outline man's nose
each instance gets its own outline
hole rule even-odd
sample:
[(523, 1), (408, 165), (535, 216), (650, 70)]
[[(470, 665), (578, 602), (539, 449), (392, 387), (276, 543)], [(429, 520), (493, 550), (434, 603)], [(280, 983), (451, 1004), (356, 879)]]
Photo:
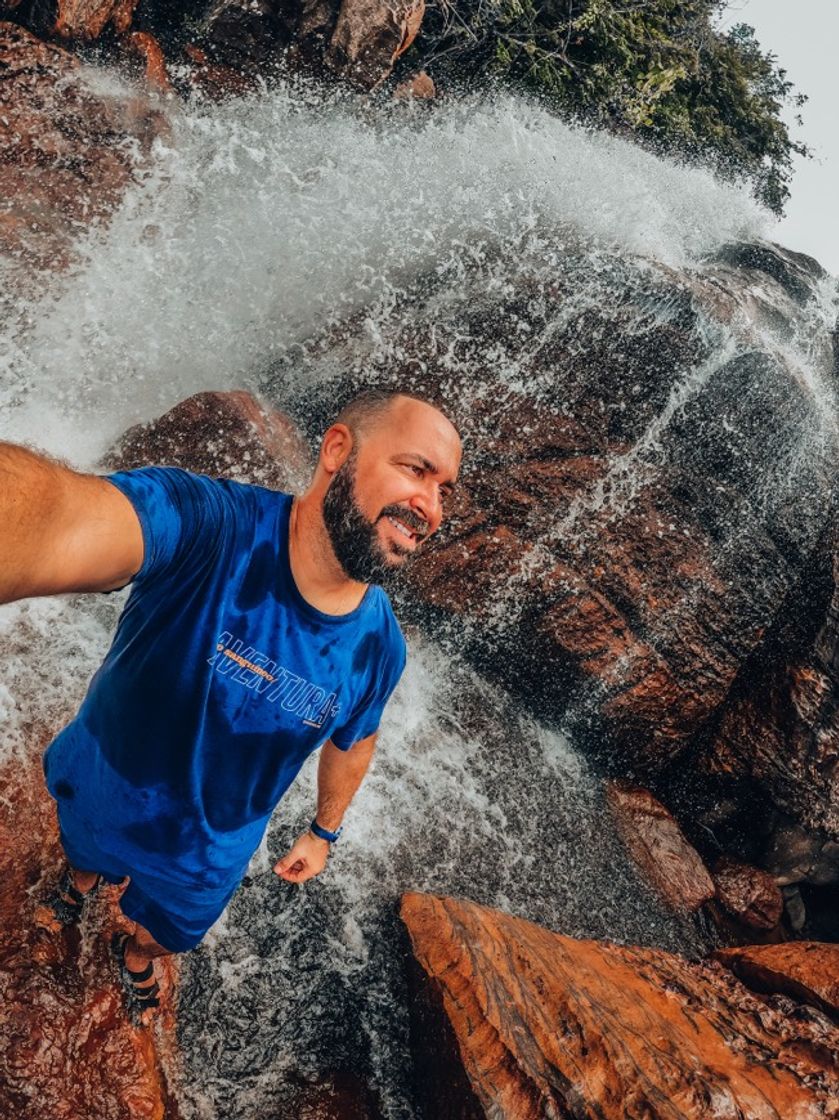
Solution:
[(428, 524), (427, 535), (433, 532), (439, 527), (442, 517), (442, 506), (439, 488), (436, 482), (432, 482), (431, 485), (427, 485), (415, 494), (411, 502), (411, 508)]

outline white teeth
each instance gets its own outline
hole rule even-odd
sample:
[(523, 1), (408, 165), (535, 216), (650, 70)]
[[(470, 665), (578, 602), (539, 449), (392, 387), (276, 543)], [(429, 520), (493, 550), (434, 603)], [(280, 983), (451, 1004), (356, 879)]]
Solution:
[(406, 527), (406, 526), (392, 517), (388, 516), (389, 522), (396, 527), (399, 532), (410, 538), (413, 534)]

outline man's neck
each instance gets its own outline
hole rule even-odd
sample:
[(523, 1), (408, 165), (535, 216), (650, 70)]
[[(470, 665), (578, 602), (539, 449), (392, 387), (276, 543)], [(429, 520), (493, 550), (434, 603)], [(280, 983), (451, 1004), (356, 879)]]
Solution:
[(326, 614), (341, 615), (350, 613), (359, 606), (368, 586), (348, 578), (338, 562), (322, 517), (321, 506), (316, 495), (308, 493), (293, 500), (289, 522), (289, 559), (292, 575), (299, 592), (310, 605)]

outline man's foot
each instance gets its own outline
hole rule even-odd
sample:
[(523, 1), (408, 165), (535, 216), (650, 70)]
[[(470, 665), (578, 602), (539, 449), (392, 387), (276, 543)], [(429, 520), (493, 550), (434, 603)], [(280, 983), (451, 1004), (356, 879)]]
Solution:
[(101, 882), (101, 877), (94, 873), (78, 873), (68, 866), (63, 873), (55, 889), (39, 909), (40, 913), (36, 915), (36, 919), (43, 917), (46, 920), (38, 924), (65, 926), (78, 924), (84, 913), (86, 900), (96, 892)]
[(129, 943), (132, 937), (125, 931), (118, 931), (113, 934), (111, 941), (111, 950), (118, 964), (128, 1012), (135, 1018), (141, 1018), (145, 1012), (159, 1007), (159, 986), (154, 977), (154, 963), (150, 959), (143, 968), (132, 969), (125, 958), (130, 957)]

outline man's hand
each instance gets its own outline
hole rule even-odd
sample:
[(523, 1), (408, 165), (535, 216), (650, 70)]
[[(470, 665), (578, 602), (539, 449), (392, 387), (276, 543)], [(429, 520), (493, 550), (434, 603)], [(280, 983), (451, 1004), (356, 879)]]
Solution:
[(308, 831), (299, 837), (288, 853), (274, 865), (274, 871), (280, 878), (293, 883), (302, 883), (315, 876), (323, 870), (328, 858), (330, 845), (328, 841), (315, 836)]

